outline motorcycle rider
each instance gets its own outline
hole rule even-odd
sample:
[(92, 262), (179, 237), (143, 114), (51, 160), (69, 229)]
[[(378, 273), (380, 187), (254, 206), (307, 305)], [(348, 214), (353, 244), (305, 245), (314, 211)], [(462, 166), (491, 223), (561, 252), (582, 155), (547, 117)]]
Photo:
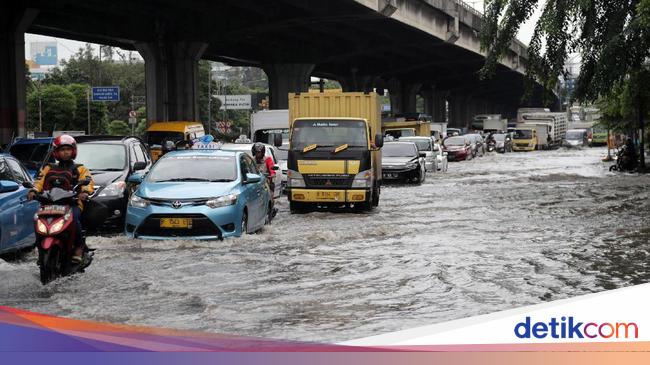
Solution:
[(267, 177), (267, 181), (269, 185), (271, 196), (272, 217), (277, 213), (277, 208), (274, 207), (274, 196), (275, 186), (274, 179), (276, 173), (274, 169), (275, 165), (271, 157), (265, 157), (265, 150), (266, 148), (264, 144), (260, 142), (256, 142), (251, 148), (252, 153), (259, 172)]
[(622, 165), (625, 169), (629, 170), (633, 170), (636, 166), (637, 158), (636, 149), (632, 138), (628, 137), (626, 140), (625, 146), (622, 154), (622, 158), (624, 158), (624, 162)]
[(94, 190), (92, 178), (90, 171), (84, 166), (79, 164), (75, 164), (74, 160), (77, 154), (77, 148), (75, 139), (71, 136), (67, 135), (62, 135), (54, 139), (52, 146), (53, 150), (53, 156), (59, 162), (45, 165), (39, 173), (33, 188), (28, 194), (28, 199), (33, 200), (36, 194), (57, 187), (66, 188), (70, 189), (82, 181), (89, 179), (90, 183), (82, 187), (77, 197), (78, 205), (71, 207), (76, 231), (74, 245), (75, 251), (71, 259), (72, 263), (81, 263), (85, 244), (82, 234), (83, 230), (81, 219), (81, 215), (85, 202)]

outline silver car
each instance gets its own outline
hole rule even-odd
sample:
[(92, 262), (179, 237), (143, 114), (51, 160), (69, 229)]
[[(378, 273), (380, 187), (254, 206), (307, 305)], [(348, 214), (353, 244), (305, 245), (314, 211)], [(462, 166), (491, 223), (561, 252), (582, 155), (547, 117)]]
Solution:
[(435, 172), (438, 170), (436, 154), (434, 150), (434, 143), (431, 137), (419, 137), (415, 136), (413, 137), (402, 137), (397, 141), (404, 142), (411, 142), (415, 143), (419, 152), (425, 154), (425, 168), (426, 172)]

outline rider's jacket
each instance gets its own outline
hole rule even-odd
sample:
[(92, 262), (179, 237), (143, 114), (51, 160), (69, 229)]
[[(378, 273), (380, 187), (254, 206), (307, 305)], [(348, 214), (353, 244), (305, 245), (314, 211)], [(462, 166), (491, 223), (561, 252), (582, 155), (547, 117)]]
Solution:
[[(70, 190), (81, 181), (90, 178), (91, 182), (80, 189), (90, 195), (94, 192), (94, 183), (90, 171), (84, 166), (80, 164), (76, 164), (71, 160), (69, 161), (62, 161), (58, 163), (53, 163), (45, 165), (41, 170), (34, 184), (34, 190), (39, 193), (57, 187), (66, 190)], [(78, 202), (79, 208), (83, 210), (83, 203), (80, 199)]]

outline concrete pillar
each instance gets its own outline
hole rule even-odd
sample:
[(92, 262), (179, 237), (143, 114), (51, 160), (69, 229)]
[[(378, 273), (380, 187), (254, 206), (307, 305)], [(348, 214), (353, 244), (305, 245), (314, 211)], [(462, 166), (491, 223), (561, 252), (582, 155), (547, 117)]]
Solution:
[(374, 87), (374, 78), (371, 76), (364, 76), (354, 73), (347, 77), (342, 77), (338, 79), (339, 83), (340, 83), (344, 92), (371, 92)]
[(0, 143), (9, 143), (12, 136), (25, 136), (26, 109), (25, 55), (24, 42), (24, 33), (36, 16), (37, 10), (23, 8), (13, 2), (5, 2), (0, 7)]
[(391, 79), (388, 84), (388, 88), (391, 102), (391, 109), (393, 114), (411, 112), (416, 112), (416, 102), (418, 93), (422, 85), (421, 83), (408, 83), (395, 79)]
[(424, 101), (424, 112), (425, 114), (433, 116), (434, 115), (435, 105), (435, 90), (432, 88), (428, 88), (420, 91), (420, 95), (421, 95)]
[(451, 109), (449, 125), (450, 127), (463, 128), (467, 127), (470, 121), (468, 106), (468, 96), (460, 92), (452, 92), (449, 98)]
[(149, 124), (159, 121), (175, 121), (184, 120), (199, 121), (198, 90), (198, 62), (206, 49), (208, 43), (196, 42), (186, 42), (160, 41), (162, 42), (136, 43), (135, 47), (145, 61), (146, 100), (147, 120)]
[(447, 122), (447, 92), (437, 91), (434, 97), (435, 100), (434, 105), (433, 120), (437, 122)]
[(269, 80), (269, 103), (270, 109), (288, 109), (288, 94), (295, 92), (303, 92), (308, 91), (310, 83), (310, 77), (315, 65), (313, 64), (268, 64), (263, 66), (263, 68)]

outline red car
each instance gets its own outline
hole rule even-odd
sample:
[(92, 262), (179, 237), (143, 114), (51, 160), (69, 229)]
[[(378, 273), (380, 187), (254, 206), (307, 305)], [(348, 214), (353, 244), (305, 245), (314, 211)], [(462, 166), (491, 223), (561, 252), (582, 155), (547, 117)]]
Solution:
[(469, 140), (464, 136), (455, 136), (447, 138), (443, 142), (443, 151), (448, 152), (448, 161), (455, 161), (468, 160), (473, 157)]

